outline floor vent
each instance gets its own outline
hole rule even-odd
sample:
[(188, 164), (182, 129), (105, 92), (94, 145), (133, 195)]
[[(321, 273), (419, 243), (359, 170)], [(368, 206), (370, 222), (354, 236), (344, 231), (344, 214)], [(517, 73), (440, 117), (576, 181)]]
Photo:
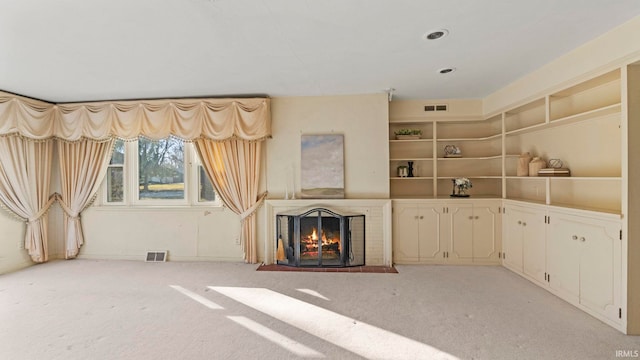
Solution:
[(166, 261), (167, 251), (148, 251), (146, 255), (146, 262), (164, 262)]
[(433, 112), (448, 111), (448, 105), (444, 104), (435, 104), (433, 105), (425, 105), (424, 107), (424, 111), (429, 112)]

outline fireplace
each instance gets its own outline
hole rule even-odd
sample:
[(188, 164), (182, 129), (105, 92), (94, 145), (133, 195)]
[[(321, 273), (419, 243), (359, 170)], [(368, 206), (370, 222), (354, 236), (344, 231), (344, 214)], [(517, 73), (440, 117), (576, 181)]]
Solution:
[(309, 210), (303, 210), (280, 214), (276, 215), (276, 250), (277, 264), (301, 267), (343, 267), (364, 265), (365, 253), (365, 215), (344, 213), (340, 214), (325, 208), (316, 208)]

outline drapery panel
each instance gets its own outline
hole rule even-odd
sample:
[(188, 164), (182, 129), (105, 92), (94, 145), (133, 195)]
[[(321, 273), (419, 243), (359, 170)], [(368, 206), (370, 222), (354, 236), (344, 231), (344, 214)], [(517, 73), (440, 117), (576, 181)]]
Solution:
[(228, 207), (241, 218), (241, 236), (245, 262), (252, 263), (257, 263), (257, 245), (255, 212), (266, 197), (266, 193), (258, 195), (261, 151), (262, 142), (251, 142), (233, 139), (222, 142), (218, 142), (205, 139), (200, 139), (195, 142), (198, 153), (205, 169), (217, 193)]
[(44, 262), (48, 260), (47, 224), (46, 214), (55, 197), (49, 197), (53, 143), (52, 139), (38, 141), (26, 139), (16, 135), (9, 135), (0, 137), (0, 200), (6, 208), (26, 222), (25, 246), (33, 262)]
[(0, 92), (0, 135), (16, 133), (28, 138), (43, 139), (54, 137), (69, 141), (75, 141), (83, 138), (102, 140), (114, 137), (125, 139), (134, 139), (141, 135), (153, 139), (160, 139), (172, 135), (185, 140), (204, 138), (220, 141), (232, 138), (254, 141), (264, 139), (271, 135), (270, 107), (270, 99), (266, 98), (153, 100), (64, 104), (56, 105)]
[(58, 141), (58, 152), (61, 181), (61, 193), (58, 200), (64, 212), (63, 223), (65, 250), (65, 258), (69, 259), (76, 257), (80, 248), (84, 242), (84, 237), (81, 224), (80, 214), (92, 201), (107, 171), (108, 165), (115, 140), (111, 139), (104, 141), (85, 140), (73, 142)]

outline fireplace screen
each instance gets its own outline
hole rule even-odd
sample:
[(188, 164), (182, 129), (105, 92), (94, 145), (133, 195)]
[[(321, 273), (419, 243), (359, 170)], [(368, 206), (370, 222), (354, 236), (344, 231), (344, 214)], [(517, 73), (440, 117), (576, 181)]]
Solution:
[(365, 216), (361, 214), (340, 214), (324, 208), (317, 208), (309, 210), (292, 213), (277, 214), (277, 234), (276, 239), (277, 257), (277, 264), (306, 267), (340, 267), (364, 265), (365, 237)]

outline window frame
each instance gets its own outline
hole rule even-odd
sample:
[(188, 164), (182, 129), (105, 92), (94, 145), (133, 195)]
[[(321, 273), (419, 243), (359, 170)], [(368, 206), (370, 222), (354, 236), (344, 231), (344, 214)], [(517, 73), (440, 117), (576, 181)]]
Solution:
[(198, 172), (199, 168), (202, 164), (196, 152), (195, 145), (191, 142), (183, 141), (184, 151), (184, 199), (139, 199), (139, 180), (138, 139), (134, 140), (124, 141), (124, 160), (122, 165), (109, 165), (109, 167), (122, 166), (123, 170), (123, 201), (119, 202), (112, 202), (108, 201), (108, 184), (106, 176), (101, 187), (100, 205), (111, 207), (155, 208), (204, 207), (224, 207), (218, 194), (216, 192), (214, 201), (199, 201), (199, 177)]

